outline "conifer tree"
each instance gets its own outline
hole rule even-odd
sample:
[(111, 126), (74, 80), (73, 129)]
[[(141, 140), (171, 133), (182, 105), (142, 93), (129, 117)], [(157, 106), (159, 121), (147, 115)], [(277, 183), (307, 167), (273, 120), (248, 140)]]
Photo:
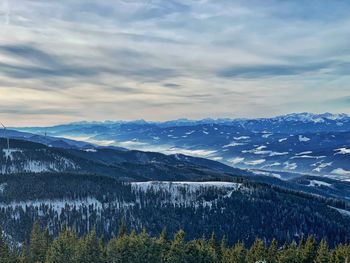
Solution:
[[(102, 239), (98, 238), (95, 228), (88, 234), (78, 239), (74, 232), (64, 228), (57, 238), (52, 241), (48, 231), (41, 231), (40, 226), (37, 222), (33, 227), (32, 235), (28, 246), (22, 244), (21, 252), (9, 246), (5, 241), (3, 235), (0, 235), (0, 263), (35, 263), (39, 262), (50, 263), (145, 263), (153, 262), (168, 263), (254, 263), (258, 262), (277, 263), (350, 263), (350, 245), (338, 245), (333, 249), (329, 249), (327, 242), (323, 239), (317, 247), (315, 240), (311, 236), (305, 241), (300, 241), (298, 246), (295, 242), (287, 243), (278, 250), (278, 244), (275, 240), (267, 247), (264, 241), (257, 238), (248, 251), (242, 242), (238, 242), (231, 247), (227, 246), (225, 237), (219, 243), (213, 234), (210, 239), (202, 238), (185, 241), (185, 232), (181, 230), (175, 234), (173, 240), (169, 241), (165, 229), (157, 239), (150, 236), (144, 228), (139, 234), (134, 230), (128, 235), (124, 230), (119, 236), (112, 239), (107, 246), (103, 243)], [(44, 261), (39, 261), (42, 253), (47, 250)], [(41, 243), (42, 250), (38, 249)], [(34, 262), (35, 255), (38, 260)]]
[(11, 262), (11, 258), (10, 249), (3, 236), (3, 232), (1, 227), (0, 230), (0, 263), (9, 263)]
[(150, 237), (146, 230), (147, 229), (143, 229), (139, 237), (139, 242), (142, 248), (141, 253), (141, 258), (142, 256), (144, 262), (161, 262), (162, 256), (161, 252), (156, 244), (156, 240), (155, 239)]
[(315, 263), (329, 263), (330, 261), (330, 257), (328, 245), (325, 239), (324, 239), (320, 242), (316, 258)]
[(113, 239), (108, 243), (107, 248), (107, 261), (110, 262), (114, 263), (118, 262), (122, 263), (124, 262), (128, 262), (128, 260), (131, 256), (130, 247), (129, 236), (126, 234), (128, 233), (124, 233)]
[(284, 246), (282, 250), (278, 252), (277, 261), (275, 262), (282, 263), (300, 263), (298, 248), (295, 242), (292, 242), (290, 245), (286, 244)]
[(218, 259), (221, 263), (222, 262), (224, 258), (227, 254), (228, 249), (227, 246), (227, 241), (225, 236), (223, 236), (220, 242), (218, 255)]
[(335, 263), (341, 263), (345, 262), (348, 263), (350, 262), (349, 257), (347, 251), (347, 246), (342, 245), (338, 245), (332, 252), (330, 258), (330, 262)]
[(227, 253), (223, 256), (222, 261), (224, 263), (245, 263), (247, 262), (246, 258), (247, 256), (247, 252), (245, 247), (243, 243), (241, 242), (237, 242), (232, 248), (228, 249)]
[(121, 221), (119, 225), (118, 232), (118, 237), (121, 237), (126, 236), (128, 231), (127, 230), (126, 225), (124, 219), (122, 220)]
[(29, 261), (27, 255), (27, 246), (24, 244), (23, 243), (20, 251), (20, 253), (17, 258), (17, 262), (20, 263), (29, 263)]
[(255, 263), (259, 261), (266, 261), (267, 259), (267, 250), (264, 241), (260, 239), (256, 239), (249, 251), (248, 250), (247, 259), (248, 263)]
[(71, 231), (66, 228), (65, 227), (58, 237), (52, 243), (47, 253), (46, 259), (46, 263), (63, 263), (61, 262), (70, 263), (75, 263), (76, 250), (77, 246), (77, 239), (75, 233)]
[(170, 247), (168, 238), (167, 229), (165, 228), (164, 227), (159, 237), (156, 241), (156, 244), (158, 248), (158, 252), (160, 256), (160, 259), (159, 259), (161, 263), (165, 262), (166, 258), (166, 254)]
[(179, 230), (174, 236), (174, 238), (171, 244), (168, 254), (167, 254), (165, 262), (170, 263), (181, 263), (185, 261), (185, 245), (184, 243), (185, 233), (183, 230)]
[(210, 241), (208, 241), (203, 238), (199, 239), (188, 242), (186, 245), (185, 256), (185, 262), (192, 263), (200, 262), (207, 263), (215, 263), (219, 262), (217, 256), (215, 249), (214, 249), (210, 243)]
[(278, 244), (276, 240), (277, 239), (273, 239), (268, 249), (267, 256), (267, 262), (271, 263), (275, 263), (277, 262), (276, 258), (277, 260)]
[(313, 263), (316, 257), (317, 250), (314, 238), (312, 236), (308, 236), (308, 237), (303, 246), (301, 250), (301, 262), (304, 263)]
[(41, 263), (45, 262), (45, 259), (48, 247), (48, 244), (44, 237), (44, 233), (41, 230), (40, 224), (37, 220), (33, 225), (30, 241), (29, 247), (30, 261), (32, 263)]
[(76, 254), (76, 263), (102, 263), (102, 248), (101, 248), (99, 239), (97, 238), (96, 229), (95, 227), (88, 235), (80, 239), (77, 247)]
[(211, 237), (208, 241), (209, 246), (215, 250), (217, 253), (220, 249), (220, 245), (217, 241), (217, 240), (216, 236), (214, 232), (213, 231)]

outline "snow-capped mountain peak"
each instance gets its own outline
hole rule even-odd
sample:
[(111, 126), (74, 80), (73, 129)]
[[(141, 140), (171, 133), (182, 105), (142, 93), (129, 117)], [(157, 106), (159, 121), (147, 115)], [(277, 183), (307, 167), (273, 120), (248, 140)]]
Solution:
[(303, 113), (294, 113), (275, 117), (275, 119), (282, 121), (298, 121), (307, 123), (309, 122), (318, 123), (322, 123), (326, 121), (327, 120), (337, 121), (350, 118), (348, 115), (343, 113), (339, 114), (326, 113), (320, 114), (316, 114), (305, 112), (301, 112)]

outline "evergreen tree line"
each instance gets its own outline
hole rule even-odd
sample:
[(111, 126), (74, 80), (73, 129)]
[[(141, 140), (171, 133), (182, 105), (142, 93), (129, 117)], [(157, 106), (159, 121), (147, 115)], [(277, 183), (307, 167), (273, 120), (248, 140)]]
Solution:
[(129, 233), (123, 223), (119, 228), (118, 235), (107, 242), (98, 236), (95, 229), (80, 238), (74, 232), (65, 227), (55, 239), (51, 237), (48, 230), (42, 230), (38, 221), (33, 226), (30, 239), (26, 244), (22, 244), (19, 248), (9, 246), (2, 234), (0, 238), (0, 263), (129, 263), (155, 262), (166, 263), (189, 263), (193, 262), (224, 263), (254, 263), (258, 262), (275, 263), (347, 263), (350, 259), (350, 244), (345, 245), (341, 244), (332, 249), (329, 248), (325, 238), (318, 244), (312, 236), (300, 239), (299, 243), (294, 242), (283, 244), (279, 244), (274, 240), (267, 245), (262, 239), (257, 239), (250, 247), (246, 247), (242, 242), (238, 242), (231, 246), (228, 245), (225, 238), (218, 240), (213, 233), (210, 238), (201, 238), (187, 241), (185, 232), (181, 230), (176, 233), (172, 239), (168, 238), (166, 230), (163, 230), (159, 237), (152, 237), (144, 229), (140, 234), (133, 230)]
[[(169, 235), (173, 236), (179, 229), (185, 230), (187, 239), (199, 238), (202, 234), (209, 236), (213, 231), (220, 238), (226, 234), (229, 245), (241, 240), (249, 246), (253, 243), (256, 237), (263, 237), (268, 244), (275, 238), (281, 243), (297, 240), (299, 236), (311, 234), (319, 242), (324, 236), (331, 247), (340, 243), (348, 243), (350, 235), (350, 222), (348, 217), (339, 213), (335, 208), (345, 209), (344, 202), (335, 203), (332, 199), (324, 199), (300, 192), (286, 190), (261, 184), (241, 181), (243, 189), (229, 193), (227, 189), (207, 187), (198, 188), (195, 192), (187, 188), (178, 189), (179, 194), (175, 196), (167, 188), (162, 189), (152, 188), (145, 191), (132, 188), (130, 184), (119, 182), (113, 179), (102, 176), (62, 174), (52, 175), (39, 174), (37, 175), (16, 175), (0, 176), (0, 182), (5, 189), (0, 196), (0, 224), (12, 239), (22, 243), (30, 237), (31, 229), (34, 222), (38, 219), (43, 226), (47, 226), (51, 234), (56, 238), (64, 225), (74, 230), (78, 236), (86, 235), (96, 225), (97, 235), (110, 239), (115, 236), (121, 218), (125, 218), (128, 229), (134, 229), (139, 233), (144, 227), (153, 236), (158, 236), (163, 227), (167, 228)], [(57, 205), (57, 201), (63, 205)]]

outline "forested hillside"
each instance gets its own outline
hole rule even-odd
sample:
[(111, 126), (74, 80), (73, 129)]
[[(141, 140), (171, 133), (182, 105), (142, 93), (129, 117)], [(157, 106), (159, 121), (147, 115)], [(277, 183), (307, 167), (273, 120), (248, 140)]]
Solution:
[(109, 240), (104, 240), (98, 237), (95, 229), (80, 238), (72, 231), (67, 228), (63, 228), (58, 237), (53, 239), (47, 230), (41, 230), (39, 223), (35, 223), (31, 232), (31, 236), (27, 243), (23, 244), (20, 249), (8, 246), (4, 241), (4, 237), (0, 237), (0, 262), (5, 263), (64, 263), (148, 263), (152, 262), (167, 263), (252, 263), (260, 262), (277, 263), (347, 263), (350, 258), (350, 245), (338, 245), (334, 248), (330, 249), (325, 239), (317, 243), (311, 235), (297, 242), (279, 243), (275, 240), (267, 243), (257, 238), (251, 246), (246, 246), (242, 241), (229, 246), (225, 238), (217, 239), (214, 233), (212, 235), (191, 240), (187, 239), (186, 231), (181, 230), (176, 232), (174, 236), (169, 236), (165, 228), (158, 237), (150, 236), (144, 228), (140, 233), (133, 230), (129, 233), (123, 224), (119, 228), (118, 234)]
[(103, 176), (70, 174), (49, 174), (6, 175), (0, 178), (0, 221), (7, 236), (17, 242), (22, 242), (28, 238), (34, 221), (38, 220), (56, 237), (65, 225), (73, 229), (80, 236), (86, 234), (96, 225), (97, 234), (111, 239), (116, 233), (120, 220), (125, 219), (128, 228), (140, 231), (145, 227), (153, 235), (158, 235), (163, 227), (167, 227), (169, 234), (173, 234), (179, 229), (184, 229), (189, 239), (198, 238), (203, 234), (209, 235), (214, 231), (220, 238), (225, 235), (229, 244), (242, 240), (249, 246), (258, 236), (269, 242), (275, 237), (281, 243), (297, 240), (311, 233), (318, 240), (326, 237), (331, 245), (348, 241), (350, 234), (350, 222), (347, 202), (322, 197), (296, 191), (292, 191), (265, 184), (251, 182), (241, 178), (234, 179), (230, 182), (148, 182), (122, 183), (115, 179)]
[(52, 173), (63, 173), (65, 172), (85, 174), (98, 174), (116, 178), (122, 181), (172, 180), (191, 180), (221, 178), (231, 178), (232, 174), (229, 175), (223, 172), (239, 172), (239, 169), (235, 169), (219, 163), (203, 159), (191, 158), (190, 160), (186, 160), (185, 156), (167, 155), (151, 152), (131, 151), (123, 149), (105, 148), (71, 149), (50, 147), (43, 144), (20, 140), (11, 140), (11, 148), (7, 149), (6, 140), (0, 138), (0, 149), (3, 148), (0, 154), (0, 174), (37, 173), (49, 172)]

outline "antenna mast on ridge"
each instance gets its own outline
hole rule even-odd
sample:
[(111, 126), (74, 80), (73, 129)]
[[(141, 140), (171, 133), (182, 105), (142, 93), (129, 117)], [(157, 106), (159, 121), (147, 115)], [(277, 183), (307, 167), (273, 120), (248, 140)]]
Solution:
[(3, 123), (0, 123), (4, 130), (4, 138), (8, 139), (7, 140), (7, 148), (8, 152), (10, 148), (10, 141), (9, 137), (7, 133), (7, 128), (5, 127)]

